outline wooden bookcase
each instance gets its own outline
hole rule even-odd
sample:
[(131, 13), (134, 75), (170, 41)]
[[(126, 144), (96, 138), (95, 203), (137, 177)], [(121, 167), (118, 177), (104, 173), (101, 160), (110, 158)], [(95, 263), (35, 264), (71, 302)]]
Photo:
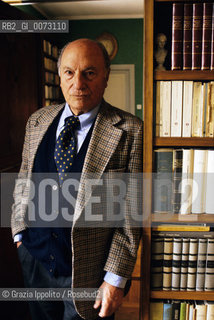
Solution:
[[(154, 132), (154, 128), (155, 124), (154, 119), (155, 114), (154, 107), (154, 83), (158, 80), (186, 80), (209, 81), (213, 80), (213, 72), (209, 71), (173, 71), (169, 70), (163, 71), (154, 71), (154, 60), (153, 56), (154, 52), (154, 35), (159, 25), (159, 20), (164, 9), (169, 12), (173, 2), (200, 2), (202, 1), (160, 0), (145, 0), (144, 3), (144, 138), (143, 145), (144, 151), (143, 162), (144, 174), (152, 173), (153, 169), (154, 155), (154, 149), (161, 147), (201, 147), (214, 148), (214, 138), (169, 138), (155, 137)], [(152, 214), (152, 181), (148, 177), (143, 192), (144, 201), (143, 210), (144, 219), (143, 226), (143, 242), (141, 266), (141, 277), (140, 316), (140, 320), (149, 320), (150, 316), (149, 312), (151, 299), (201, 300), (207, 300), (214, 301), (214, 292), (210, 292), (164, 291), (153, 291), (150, 289), (151, 255), (151, 242), (152, 238), (151, 231), (151, 222), (163, 222), (165, 221), (174, 223), (181, 221), (185, 223), (198, 221), (203, 222), (214, 222), (213, 215), (206, 214), (198, 215), (191, 214), (185, 216), (175, 215), (171, 215), (169, 221), (169, 215), (159, 214)], [(158, 7), (160, 14), (155, 14)], [(168, 28), (171, 28), (170, 22), (168, 22)], [(206, 0), (202, 2), (210, 2)]]

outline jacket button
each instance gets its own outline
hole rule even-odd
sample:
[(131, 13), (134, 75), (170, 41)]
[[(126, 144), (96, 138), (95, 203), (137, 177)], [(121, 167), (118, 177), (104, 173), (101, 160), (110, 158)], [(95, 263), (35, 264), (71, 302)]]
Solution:
[(52, 232), (52, 237), (56, 238), (54, 239), (58, 238), (58, 236), (55, 232)]

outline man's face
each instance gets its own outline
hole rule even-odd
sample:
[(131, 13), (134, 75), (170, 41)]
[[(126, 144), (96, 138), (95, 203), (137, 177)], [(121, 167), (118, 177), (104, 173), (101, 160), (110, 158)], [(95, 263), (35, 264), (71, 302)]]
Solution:
[(103, 97), (104, 91), (107, 86), (108, 76), (109, 72), (106, 70), (104, 58), (101, 49), (96, 44), (86, 40), (77, 40), (69, 45), (65, 50), (62, 56), (60, 69), (61, 87), (63, 94), (73, 113), (76, 115), (90, 111), (100, 103)]

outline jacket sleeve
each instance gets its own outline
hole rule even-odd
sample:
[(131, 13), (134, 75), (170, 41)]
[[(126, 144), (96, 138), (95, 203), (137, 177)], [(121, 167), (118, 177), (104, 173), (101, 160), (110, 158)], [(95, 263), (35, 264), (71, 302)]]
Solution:
[(19, 173), (15, 183), (15, 186), (13, 194), (14, 202), (12, 206), (11, 226), (12, 230), (12, 235), (13, 237), (18, 233), (26, 229), (26, 225), (24, 221), (25, 214), (27, 205), (26, 201), (24, 201), (25, 197), (24, 196), (27, 191), (28, 185), (28, 166), (29, 152), (30, 130), (30, 119), (29, 119), (26, 126), (25, 136), (22, 155), (22, 161)]
[(126, 202), (124, 216), (124, 222), (123, 226), (115, 229), (112, 240), (108, 257), (105, 265), (104, 270), (126, 278), (130, 278), (133, 271), (136, 260), (139, 243), (141, 235), (142, 219), (142, 190), (141, 186), (142, 180), (142, 162), (143, 164), (142, 146), (143, 142), (142, 137), (142, 123), (134, 135), (133, 143), (131, 147), (130, 156), (128, 163), (128, 176), (126, 180), (127, 187)]

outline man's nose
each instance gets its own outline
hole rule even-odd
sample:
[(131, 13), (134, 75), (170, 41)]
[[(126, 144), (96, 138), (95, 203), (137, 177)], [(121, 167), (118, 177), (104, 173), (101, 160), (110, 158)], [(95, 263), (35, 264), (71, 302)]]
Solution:
[(73, 80), (73, 86), (76, 88), (74, 89), (80, 90), (85, 88), (85, 84), (84, 77), (81, 72), (77, 72), (74, 77)]

